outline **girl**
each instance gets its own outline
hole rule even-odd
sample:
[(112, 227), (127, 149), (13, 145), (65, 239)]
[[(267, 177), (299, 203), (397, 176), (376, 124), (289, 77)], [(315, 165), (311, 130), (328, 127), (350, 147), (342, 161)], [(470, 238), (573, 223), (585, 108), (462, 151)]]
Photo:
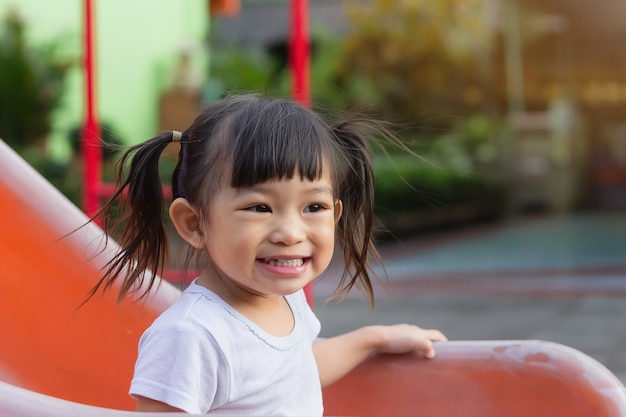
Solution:
[[(322, 387), (336, 381), (374, 352), (398, 353), (416, 351), (431, 359), (434, 355), (432, 342), (446, 340), (440, 332), (407, 325), (365, 327), (337, 337), (319, 340), (320, 324), (304, 298), (303, 288), (324, 272), (331, 260), (336, 240), (345, 261), (345, 272), (339, 281), (336, 296), (344, 295), (355, 285), (362, 287), (373, 301), (369, 259), (377, 256), (372, 240), (374, 175), (363, 122), (345, 121), (329, 126), (313, 112), (291, 101), (252, 96), (235, 96), (209, 106), (183, 133), (170, 131), (129, 149), (119, 164), (117, 192), (102, 210), (108, 231), (114, 224), (112, 213), (115, 202), (125, 203), (129, 210), (122, 228), (121, 251), (110, 261), (103, 277), (93, 291), (108, 288), (120, 278), (120, 298), (136, 292), (145, 297), (166, 263), (167, 246), (162, 218), (164, 203), (158, 172), (159, 155), (170, 142), (180, 142), (179, 159), (172, 178), (173, 199), (168, 212), (177, 232), (194, 250), (206, 256), (204, 268), (179, 299), (152, 324), (142, 336), (130, 392), (137, 400), (137, 410), (240, 415), (322, 416)], [(131, 164), (124, 180), (122, 170), (128, 160)]]

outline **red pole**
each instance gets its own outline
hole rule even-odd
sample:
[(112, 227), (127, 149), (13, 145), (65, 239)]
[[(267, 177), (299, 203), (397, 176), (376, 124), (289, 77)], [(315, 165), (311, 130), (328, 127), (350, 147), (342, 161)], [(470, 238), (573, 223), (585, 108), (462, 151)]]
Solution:
[(308, 4), (308, 0), (291, 0), (291, 32), (290, 47), (291, 93), (293, 98), (300, 103), (308, 107), (311, 105), (310, 88), (310, 50)]
[[(310, 50), (308, 4), (308, 0), (291, 0), (291, 5), (290, 9), (291, 21), (289, 52), (289, 56), (291, 80), (291, 94), (293, 99), (307, 107), (311, 107), (310, 84)], [(304, 289), (308, 304), (314, 306), (314, 301), (312, 285), (308, 284)]]
[(84, 50), (85, 100), (85, 118), (82, 130), (82, 143), (84, 178), (83, 183), (83, 195), (82, 199), (83, 211), (90, 217), (96, 213), (99, 207), (98, 188), (101, 182), (102, 170), (102, 151), (100, 143), (100, 125), (97, 114), (96, 103), (95, 46), (95, 39), (94, 0), (84, 0)]

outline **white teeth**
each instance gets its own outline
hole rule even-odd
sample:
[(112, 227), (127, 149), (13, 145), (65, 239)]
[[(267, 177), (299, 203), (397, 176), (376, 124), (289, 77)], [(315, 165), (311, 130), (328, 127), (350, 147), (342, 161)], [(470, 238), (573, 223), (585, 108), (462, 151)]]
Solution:
[(302, 266), (304, 262), (303, 259), (281, 260), (271, 259), (267, 258), (266, 257), (265, 262), (269, 264), (269, 265), (281, 267), (297, 267)]

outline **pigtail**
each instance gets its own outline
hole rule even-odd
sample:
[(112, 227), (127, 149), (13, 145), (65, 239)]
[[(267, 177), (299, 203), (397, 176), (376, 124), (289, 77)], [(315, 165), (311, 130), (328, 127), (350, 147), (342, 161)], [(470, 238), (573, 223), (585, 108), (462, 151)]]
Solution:
[[(165, 203), (159, 173), (159, 159), (162, 152), (172, 140), (173, 132), (168, 132), (137, 145), (133, 146), (127, 150), (118, 163), (116, 169), (116, 190), (113, 195), (94, 217), (102, 216), (104, 220), (104, 228), (108, 236), (112, 231), (121, 232), (119, 243), (121, 248), (104, 267), (104, 274), (88, 295), (88, 299), (95, 295), (101, 288), (104, 292), (110, 288), (114, 282), (121, 278), (118, 300), (143, 288), (144, 280), (148, 280), (147, 286), (142, 291), (140, 298), (146, 296), (156, 281), (157, 274), (164, 269), (167, 259), (167, 239), (162, 219)], [(124, 174), (128, 164), (128, 174)]]
[(375, 179), (372, 159), (368, 146), (369, 136), (364, 122), (352, 120), (339, 122), (331, 127), (345, 161), (339, 180), (339, 194), (343, 204), (343, 214), (337, 223), (337, 235), (346, 267), (338, 285), (338, 290), (335, 296), (342, 299), (356, 284), (365, 291), (373, 305), (373, 292), (372, 279), (377, 275), (371, 270), (370, 259), (380, 261), (380, 256), (374, 245), (372, 237), (374, 217), (374, 199)]

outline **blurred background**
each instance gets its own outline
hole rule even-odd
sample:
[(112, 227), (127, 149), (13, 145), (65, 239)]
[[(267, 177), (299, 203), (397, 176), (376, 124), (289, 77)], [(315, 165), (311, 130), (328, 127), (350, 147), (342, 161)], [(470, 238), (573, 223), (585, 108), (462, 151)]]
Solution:
[[(398, 235), (532, 213), (559, 213), (620, 208), (626, 204), (626, 126), (622, 110), (626, 101), (625, 54), (619, 46), (626, 36), (622, 23), (626, 7), (620, 0), (603, 0), (601, 7), (593, 7), (583, 0), (454, 0), (435, 2), (415, 0), (317, 0), (310, 2), (311, 78), (313, 107), (329, 115), (353, 109), (396, 124), (395, 133), (427, 160), (423, 163), (399, 153), (393, 155), (394, 162), (378, 158), (378, 204), (381, 223)], [(200, 107), (233, 92), (258, 92), (289, 97), (289, 1), (208, 0), (160, 1), (157, 8), (149, 1), (94, 1), (97, 103), (105, 142), (132, 144), (171, 128), (183, 130)], [(78, 140), (84, 116), (84, 78), (81, 58), (83, 42), (83, 5), (81, 1), (0, 0), (2, 15), (0, 69), (0, 135), (77, 203), (80, 190), (76, 175), (64, 175), (80, 169)]]
[[(626, 244), (622, 231), (626, 223), (626, 66), (626, 3), (622, 0), (456, 0), (311, 0), (309, 6), (311, 58), (311, 107), (330, 117), (353, 109), (394, 124), (393, 131), (424, 160), (389, 149), (376, 156), (377, 239), (387, 263), (389, 282), (382, 289), (375, 312), (369, 312), (367, 302), (350, 298), (339, 304), (322, 302), (335, 288), (323, 278), (316, 290), (320, 299), (318, 309), (327, 336), (367, 322), (409, 321), (443, 329), (451, 339), (541, 338), (566, 343), (595, 357), (626, 380), (626, 329), (621, 323), (626, 287)], [(145, 140), (165, 130), (184, 130), (201, 107), (234, 92), (261, 92), (275, 96), (290, 97), (290, 10), (288, 0), (95, 0), (97, 107), (105, 143), (126, 145)], [(83, 174), (80, 140), (85, 111), (85, 85), (83, 69), (83, 1), (0, 0), (0, 137), (24, 157), (70, 199), (80, 206)], [(103, 178), (110, 182), (117, 152), (104, 150)], [(171, 160), (163, 162), (164, 178), (171, 172)]]

